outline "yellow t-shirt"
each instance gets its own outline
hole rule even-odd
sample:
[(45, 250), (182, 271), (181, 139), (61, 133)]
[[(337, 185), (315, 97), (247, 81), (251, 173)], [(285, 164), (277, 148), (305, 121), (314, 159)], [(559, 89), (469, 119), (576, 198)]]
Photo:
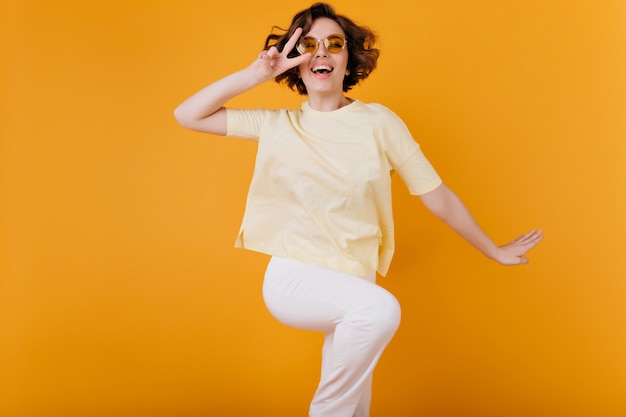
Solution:
[(256, 163), (248, 194), (245, 213), (235, 246), (282, 257), (291, 258), (364, 277), (375, 271), (385, 276), (394, 252), (394, 231), (391, 200), (391, 171), (397, 171), (413, 195), (430, 192), (441, 184), (441, 180), (400, 118), (381, 104), (367, 104), (357, 100), (331, 113), (314, 111), (305, 100), (300, 109), (256, 110), (227, 109), (227, 136), (258, 140)]

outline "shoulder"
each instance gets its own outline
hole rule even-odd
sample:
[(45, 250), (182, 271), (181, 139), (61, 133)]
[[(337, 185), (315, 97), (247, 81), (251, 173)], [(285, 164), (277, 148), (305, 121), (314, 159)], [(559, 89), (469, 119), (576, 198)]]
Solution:
[(262, 116), (270, 114), (278, 110), (272, 110), (264, 108), (247, 109), (239, 108), (235, 108), (225, 107), (227, 115), (241, 115), (254, 116), (254, 115), (258, 116)]
[(403, 120), (392, 110), (383, 104), (377, 103), (362, 103), (362, 106), (365, 116), (380, 129), (384, 132), (391, 134), (391, 133), (406, 132), (407, 127)]
[(360, 102), (362, 110), (370, 115), (375, 117), (380, 120), (381, 119), (385, 122), (393, 121), (402, 122), (401, 118), (393, 111), (385, 105), (378, 103), (366, 103)]
[(274, 120), (276, 120), (287, 117), (293, 117), (295, 113), (299, 113), (297, 109), (285, 109), (287, 108), (276, 109), (258, 108), (252, 109), (230, 108), (226, 107), (227, 118), (241, 122), (247, 120), (256, 120), (265, 123)]

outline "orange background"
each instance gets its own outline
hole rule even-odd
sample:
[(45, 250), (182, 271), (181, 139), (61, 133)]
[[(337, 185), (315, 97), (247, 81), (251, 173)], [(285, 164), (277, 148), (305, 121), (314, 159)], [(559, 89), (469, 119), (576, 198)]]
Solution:
[[(259, 292), (267, 256), (233, 248), (253, 164), (255, 144), (185, 131), (175, 123), (171, 111), (183, 99), (210, 82), (252, 62), (273, 25), (287, 26), (292, 15), (310, 2), (206, 1), (68, 1), (2, 0), (0, 12), (2, 98), (0, 112), (1, 154), (0, 415), (4, 417), (89, 417), (304, 416), (317, 380), (321, 335), (285, 328), (266, 312)], [(398, 250), (388, 277), (379, 282), (395, 294), (403, 305), (403, 323), (376, 370), (373, 416), (483, 417), (626, 416), (625, 254), (626, 244), (626, 2), (619, 0), (556, 1), (444, 0), (363, 1), (337, 0), (336, 9), (379, 33), (382, 53), (378, 70), (349, 96), (385, 104), (403, 118), (447, 183), (460, 195), (489, 234), (501, 244), (532, 227), (544, 227), (546, 240), (530, 254), (530, 265), (508, 269), (488, 261), (427, 212), (398, 180), (394, 184)], [(298, 107), (302, 97), (269, 82), (230, 103), (237, 106)]]

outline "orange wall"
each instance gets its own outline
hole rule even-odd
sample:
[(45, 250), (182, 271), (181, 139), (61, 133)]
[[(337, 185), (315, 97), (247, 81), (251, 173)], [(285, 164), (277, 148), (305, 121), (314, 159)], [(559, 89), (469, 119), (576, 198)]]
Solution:
[[(286, 26), (293, 13), (310, 4), (300, 0), (286, 3), (187, 1), (69, 1), (2, 0), (0, 14), (2, 97), (0, 111), (1, 154), (0, 415), (8, 417), (89, 417), (304, 416), (317, 376), (321, 336), (283, 327), (267, 314), (259, 292), (267, 256), (234, 249), (256, 145), (188, 132), (176, 125), (171, 111), (184, 98), (211, 81), (250, 63), (273, 24)], [(530, 254), (531, 264), (512, 269), (492, 264), (428, 214), (399, 182), (394, 185), (398, 249), (390, 274), (380, 283), (397, 295), (403, 307), (403, 324), (377, 368), (373, 416), (484, 417), (626, 416), (625, 262), (626, 237), (626, 3), (621, 0), (523, 1), (407, 0), (392, 2), (337, 0), (336, 9), (377, 30), (383, 52), (378, 70), (351, 97), (384, 103), (402, 117), (448, 184), (464, 199), (484, 228), (500, 243), (532, 227), (544, 227), (546, 240)], [(302, 98), (270, 82), (231, 103), (243, 106), (297, 106)]]

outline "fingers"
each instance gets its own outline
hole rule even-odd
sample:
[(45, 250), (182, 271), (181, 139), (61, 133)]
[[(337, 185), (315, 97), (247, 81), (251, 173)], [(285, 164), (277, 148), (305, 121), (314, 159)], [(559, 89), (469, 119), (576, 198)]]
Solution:
[(533, 229), (525, 234), (520, 236), (515, 240), (517, 241), (521, 241), (527, 239), (535, 233), (535, 229)]
[(283, 49), (283, 52), (285, 55), (289, 53), (294, 47), (299, 39), (301, 34), (302, 34), (303, 29), (299, 27), (298, 26)]
[(543, 234), (541, 229), (537, 230), (534, 229), (529, 232), (520, 236), (511, 242), (507, 244), (500, 246), (503, 254), (503, 258), (501, 258), (500, 263), (507, 265), (517, 265), (526, 264), (530, 261), (524, 257), (526, 253), (536, 246), (537, 244), (541, 242), (543, 238)]
[(530, 238), (534, 238), (538, 237), (542, 235), (542, 229), (537, 230), (533, 229), (525, 235), (523, 236)]
[(534, 231), (534, 230), (530, 233), (528, 234), (524, 242), (525, 244), (534, 246), (535, 245), (540, 242), (543, 238), (542, 230), (540, 228), (538, 231)]
[(259, 57), (260, 58), (267, 56), (270, 58), (272, 58), (280, 54), (287, 56), (292, 49), (293, 49), (295, 45), (298, 41), (302, 32), (302, 28), (298, 27), (283, 48), (281, 53), (275, 46), (272, 46), (266, 50), (260, 52)]
[(271, 46), (266, 52), (267, 57), (271, 59), (272, 58), (279, 54), (278, 50), (275, 46)]
[(288, 41), (283, 48), (281, 53), (276, 47), (277, 46), (272, 46), (266, 50), (260, 52), (258, 59), (271, 59), (276, 58), (280, 56), (284, 56), (286, 58), (288, 54), (292, 51), (295, 45), (298, 41), (302, 32), (302, 28), (298, 27)]
[(534, 229), (529, 232), (514, 239), (512, 243), (523, 244), (527, 244), (543, 238), (542, 231), (541, 229), (537, 230)]
[(266, 69), (271, 71), (273, 76), (275, 76), (299, 65), (306, 60), (310, 58), (310, 53), (308, 53), (290, 58), (288, 56), (298, 41), (302, 33), (302, 28), (296, 28), (296, 29), (285, 45), (281, 52), (279, 51), (276, 46), (272, 46), (260, 53), (258, 59), (266, 65)]

